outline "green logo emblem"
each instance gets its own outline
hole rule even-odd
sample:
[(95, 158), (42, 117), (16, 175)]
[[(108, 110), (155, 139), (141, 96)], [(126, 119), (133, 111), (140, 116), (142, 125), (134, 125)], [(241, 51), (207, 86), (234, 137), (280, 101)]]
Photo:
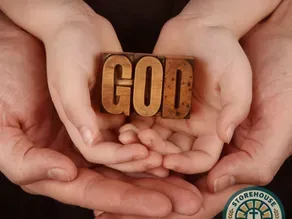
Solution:
[(243, 189), (234, 194), (229, 200), (224, 209), (223, 214), (223, 219), (285, 219), (285, 213), (284, 208), (281, 202), (275, 194), (268, 190), (260, 187), (252, 187)]

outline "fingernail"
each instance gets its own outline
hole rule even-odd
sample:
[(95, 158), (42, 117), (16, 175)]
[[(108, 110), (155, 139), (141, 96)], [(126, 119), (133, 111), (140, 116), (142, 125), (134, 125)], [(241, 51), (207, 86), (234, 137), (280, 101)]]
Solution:
[(65, 181), (69, 182), (70, 180), (70, 178), (68, 174), (64, 169), (58, 168), (52, 168), (54, 169), (50, 169), (47, 174), (48, 176), (48, 178), (55, 180), (61, 181)]
[(233, 136), (235, 129), (235, 124), (234, 126), (233, 124), (229, 126), (227, 130), (227, 137), (228, 139), (226, 143), (228, 143), (229, 144)]
[(88, 145), (89, 145), (93, 144), (94, 140), (93, 132), (92, 131), (88, 126), (85, 125), (83, 126), (79, 129), (79, 131), (82, 137), (84, 142)]
[(215, 192), (219, 192), (224, 190), (229, 187), (235, 184), (235, 178), (232, 176), (227, 175), (220, 177), (215, 180), (214, 185), (214, 190)]

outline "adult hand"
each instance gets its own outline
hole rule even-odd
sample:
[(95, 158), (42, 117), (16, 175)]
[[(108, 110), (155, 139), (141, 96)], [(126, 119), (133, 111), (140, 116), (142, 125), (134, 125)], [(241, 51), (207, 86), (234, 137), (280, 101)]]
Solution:
[(99, 173), (88, 168), (89, 164), (76, 150), (55, 110), (49, 94), (46, 77), (44, 49), (40, 43), (26, 32), (20, 29), (0, 13), (0, 69), (1, 73), (0, 80), (0, 171), (13, 182), (21, 186), (25, 191), (35, 194), (48, 196), (64, 203), (81, 206), (85, 208), (93, 209), (120, 214), (140, 215), (158, 217), (166, 216), (172, 211), (179, 212), (183, 214), (194, 214), (198, 209), (201, 202), (198, 195), (186, 187), (175, 185), (155, 179), (150, 181), (146, 180), (132, 181), (127, 182), (107, 177), (105, 172)]
[[(237, 185), (229, 188), (221, 192), (215, 194), (209, 191), (207, 187), (206, 178), (203, 178), (196, 182), (196, 184), (200, 192), (202, 193), (202, 197), (203, 203), (201, 208), (196, 214), (192, 215), (183, 215), (173, 212), (167, 216), (162, 219), (209, 219), (214, 218), (217, 214), (221, 212), (230, 197), (237, 191), (247, 186), (248, 185)], [(105, 213), (101, 215), (96, 214), (96, 219), (158, 219), (154, 217), (133, 216)], [(187, 183), (180, 179), (179, 182)]]
[(291, 23), (292, 8), (291, 1), (283, 1), (271, 17), (256, 26), (243, 40), (243, 45), (252, 65), (253, 73), (253, 99), (251, 111), (247, 119), (238, 128), (235, 133), (234, 139), (229, 148), (229, 155), (225, 156), (214, 168), (210, 173), (208, 179), (208, 184), (211, 191), (220, 191), (234, 184), (248, 183), (263, 186), (271, 182), (273, 178), (285, 160), (291, 155), (292, 131), (292, 105), (291, 101), (292, 77), (292, 66), (291, 62), (292, 52), (292, 35), (289, 27)]

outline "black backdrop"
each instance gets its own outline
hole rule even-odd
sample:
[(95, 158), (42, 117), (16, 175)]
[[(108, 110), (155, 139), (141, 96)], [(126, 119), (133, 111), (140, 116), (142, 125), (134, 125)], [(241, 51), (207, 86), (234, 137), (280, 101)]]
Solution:
[[(87, 0), (87, 2), (96, 12), (110, 20), (116, 31), (123, 48), (127, 52), (140, 52), (151, 53), (163, 24), (169, 19), (179, 13), (188, 0)], [(25, 193), (18, 187), (12, 184), (0, 173), (0, 219), (92, 219), (93, 215), (91, 211), (77, 207), (65, 205), (48, 198), (29, 195)], [(273, 181), (267, 188), (274, 192), (282, 201), (286, 211), (287, 219), (292, 218), (292, 211), (288, 208), (291, 206), (290, 201), (290, 195), (292, 195), (292, 162), (290, 158), (285, 163)]]

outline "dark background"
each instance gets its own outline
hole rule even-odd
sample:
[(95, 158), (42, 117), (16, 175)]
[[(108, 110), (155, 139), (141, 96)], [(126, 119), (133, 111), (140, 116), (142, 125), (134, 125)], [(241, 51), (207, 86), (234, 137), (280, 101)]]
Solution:
[[(151, 53), (153, 49), (161, 29), (165, 22), (179, 13), (189, 0), (87, 0), (86, 2), (98, 13), (108, 19), (113, 24), (123, 48), (125, 52), (136, 52)], [(77, 207), (65, 205), (51, 199), (43, 197), (29, 195), (24, 192), (18, 187), (12, 184), (0, 173), (0, 219), (88, 219), (92, 219), (93, 215), (91, 211)], [(292, 211), (288, 208), (291, 206), (290, 201), (290, 195), (292, 195), (292, 176), (291, 172), (292, 162), (289, 158), (283, 166), (273, 181), (266, 187), (276, 194), (282, 202), (286, 211), (287, 219), (292, 218)]]

